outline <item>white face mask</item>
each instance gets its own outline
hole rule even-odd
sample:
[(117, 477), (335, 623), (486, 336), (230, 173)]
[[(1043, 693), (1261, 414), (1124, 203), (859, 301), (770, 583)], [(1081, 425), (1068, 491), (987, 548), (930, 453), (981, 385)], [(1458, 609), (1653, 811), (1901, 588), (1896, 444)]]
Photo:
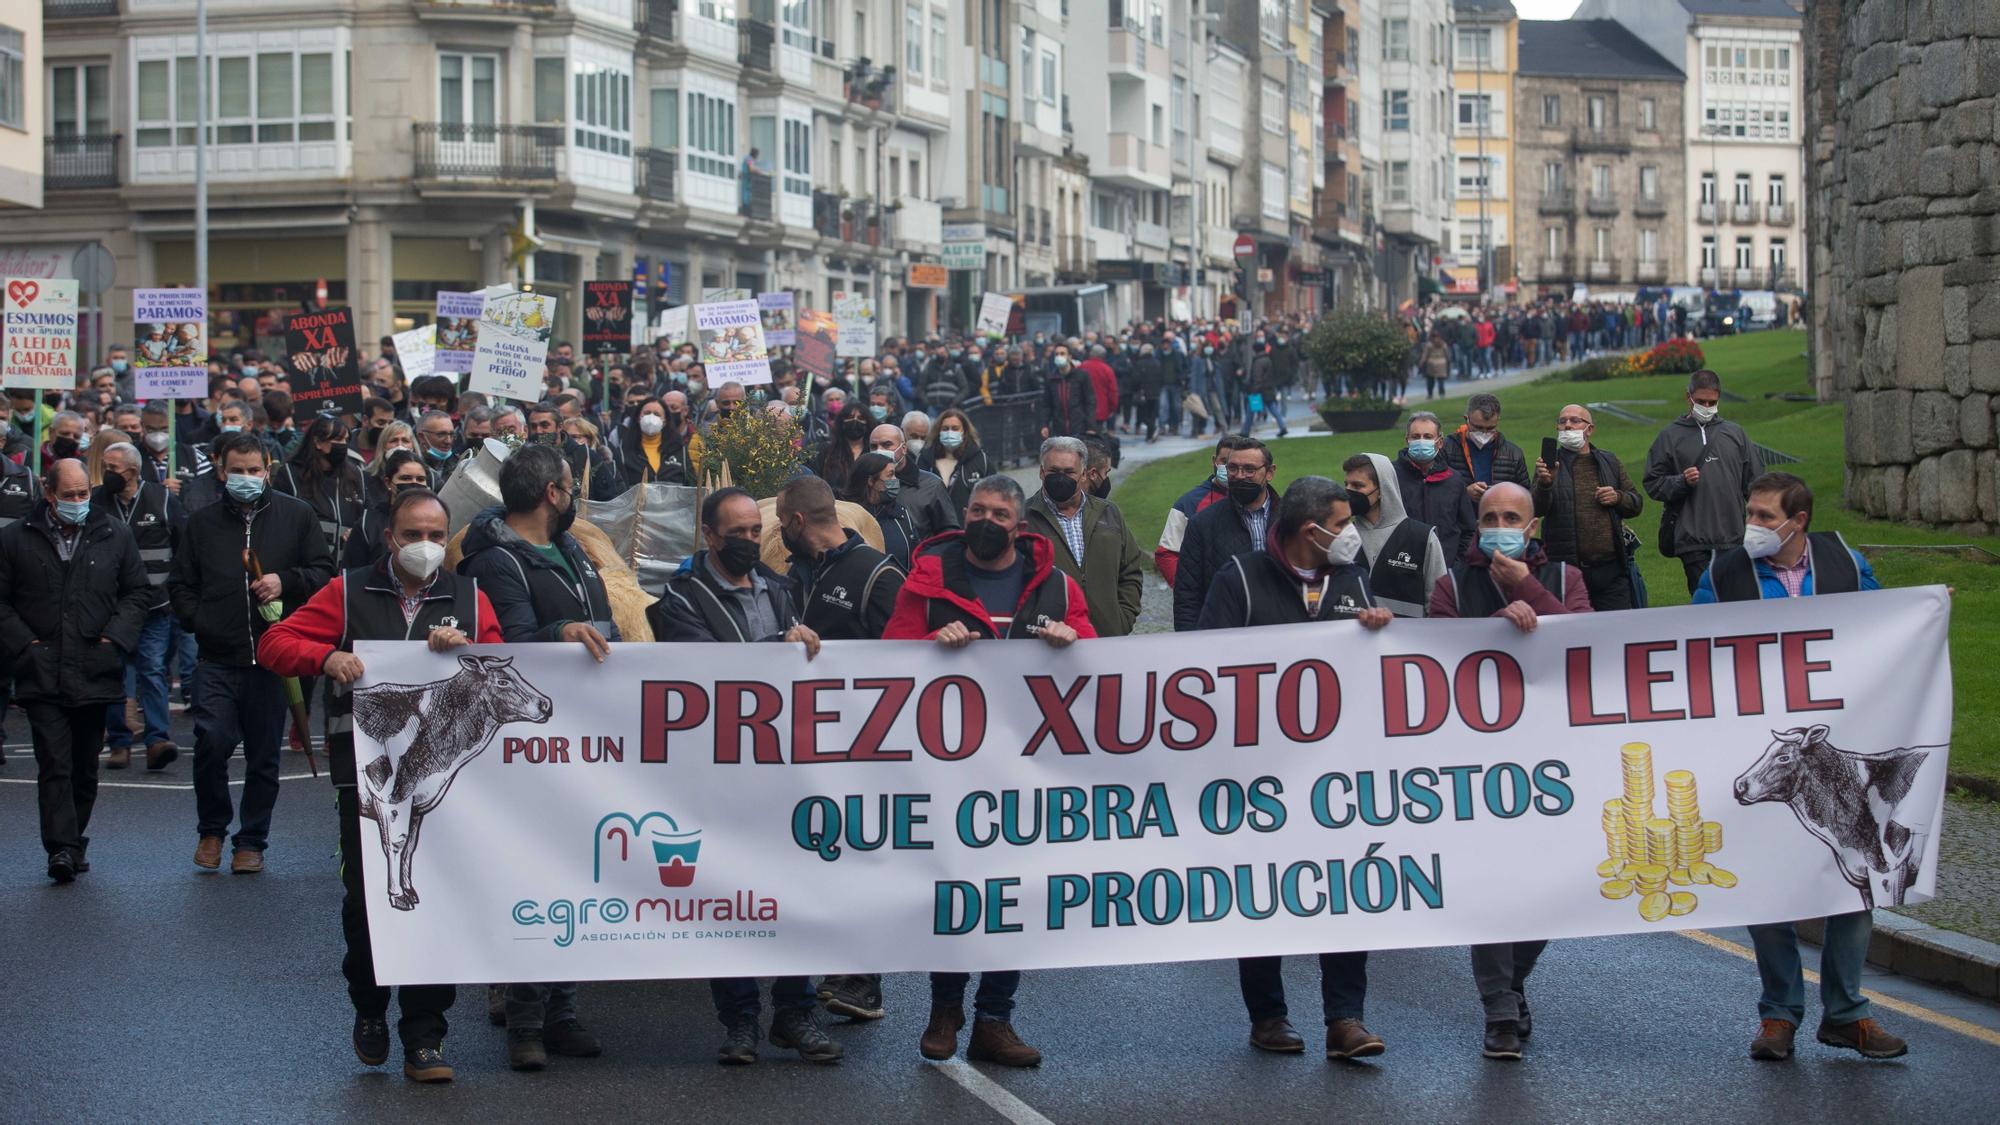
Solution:
[(664, 430), (665, 421), (663, 417), (657, 415), (648, 414), (639, 416), (639, 427), (644, 435), (653, 436), (660, 434)]
[(920, 454), (925, 445), (925, 439), (921, 438), (909, 438), (907, 442), (907, 450), (909, 455), (914, 456)]
[(154, 452), (163, 452), (167, 449), (170, 439), (168, 431), (162, 430), (146, 432), (143, 439), (147, 447)]
[(1746, 524), (1744, 540), (1744, 550), (1754, 560), (1770, 558), (1780, 552), (1792, 536), (1788, 535), (1781, 537), (1775, 530), (1754, 524)]
[(1573, 429), (1559, 431), (1557, 437), (1559, 445), (1564, 449), (1574, 451), (1580, 451), (1586, 443), (1586, 431)]
[(1717, 416), (1719, 412), (1718, 407), (1691, 404), (1691, 413), (1697, 422), (1704, 424), (1712, 422)]
[(1333, 566), (1343, 566), (1351, 563), (1357, 558), (1362, 546), (1362, 540), (1357, 527), (1351, 522), (1326, 544), (1325, 550), (1328, 563)]
[(398, 564), (405, 572), (421, 581), (428, 581), (444, 561), (446, 550), (443, 545), (426, 540), (400, 546), (397, 553)]
[(1496, 436), (1495, 432), (1489, 431), (1468, 431), (1468, 437), (1473, 444), (1482, 448), (1490, 444)]

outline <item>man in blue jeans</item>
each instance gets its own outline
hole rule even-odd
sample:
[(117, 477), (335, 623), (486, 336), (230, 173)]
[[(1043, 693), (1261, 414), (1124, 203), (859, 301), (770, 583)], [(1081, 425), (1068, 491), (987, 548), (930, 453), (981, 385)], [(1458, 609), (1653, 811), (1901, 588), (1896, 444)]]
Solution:
[[(1793, 474), (1770, 471), (1750, 483), (1743, 545), (1715, 553), (1693, 596), (1694, 604), (1797, 597), (1880, 589), (1869, 563), (1834, 532), (1809, 532), (1814, 497), (1808, 486)], [(1876, 1059), (1896, 1058), (1907, 1053), (1907, 1043), (1880, 1027), (1860, 987), (1872, 927), (1872, 913), (1867, 909), (1826, 917), (1820, 968), (1822, 1016), (1817, 1032), (1819, 1042)], [(1803, 967), (1794, 924), (1784, 922), (1749, 926), (1763, 988), (1759, 1004), (1760, 1028), (1749, 1049), (1752, 1059), (1778, 1062), (1792, 1058), (1795, 1033), (1805, 1016)]]
[[(179, 751), (169, 734), (169, 706), (166, 659), (173, 628), (166, 587), (173, 551), (184, 517), (177, 499), (160, 484), (142, 479), (140, 452), (127, 442), (107, 447), (103, 461), (103, 483), (93, 498), (94, 505), (133, 531), (152, 596), (136, 649), (125, 663), (126, 698), (137, 697), (142, 709), (147, 770), (158, 771), (177, 758)], [(128, 768), (134, 732), (127, 727), (123, 702), (107, 707), (108, 769)]]

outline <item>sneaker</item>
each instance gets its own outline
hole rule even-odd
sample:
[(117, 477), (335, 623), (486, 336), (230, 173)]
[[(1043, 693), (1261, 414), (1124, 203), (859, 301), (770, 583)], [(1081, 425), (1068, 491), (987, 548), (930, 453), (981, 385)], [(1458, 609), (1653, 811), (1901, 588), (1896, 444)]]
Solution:
[(1752, 1041), (1749, 1052), (1752, 1059), (1763, 1061), (1782, 1061), (1790, 1059), (1793, 1054), (1796, 1025), (1788, 1020), (1767, 1018), (1761, 1020), (1758, 1034)]
[(506, 1011), (507, 985), (487, 985), (487, 1012), (490, 1025), (503, 1028), (506, 1024)]
[(759, 1038), (759, 1028), (755, 1016), (735, 1018), (727, 1023), (725, 1041), (718, 1049), (717, 1062), (723, 1065), (750, 1065), (758, 1061), (757, 1046)]
[(1855, 1050), (1865, 1058), (1886, 1059), (1901, 1057), (1907, 1053), (1908, 1047), (1906, 1041), (1887, 1032), (1878, 1022), (1870, 1017), (1848, 1023), (1831, 1025), (1823, 1020), (1818, 1027), (1816, 1037), (1821, 1044)]
[(774, 1048), (796, 1050), (804, 1061), (820, 1064), (833, 1063), (844, 1057), (844, 1049), (827, 1035), (819, 1025), (816, 1012), (810, 1008), (781, 1010), (775, 1013), (768, 1038)]
[(75, 861), (67, 850), (59, 850), (49, 855), (47, 863), (47, 875), (55, 884), (67, 884), (74, 881), (77, 873)]
[(1368, 1031), (1359, 1019), (1338, 1019), (1328, 1025), (1328, 1043), (1325, 1055), (1330, 1059), (1348, 1060), (1378, 1056), (1385, 1052), (1387, 1046), (1381, 1038)]
[(541, 1028), (508, 1028), (507, 1035), (508, 1061), (513, 1070), (525, 1072), (537, 1072), (546, 1068), (547, 1054), (543, 1041)]
[(232, 854), (231, 870), (233, 874), (260, 873), (264, 870), (263, 850), (259, 849), (245, 848), (236, 848)]
[(109, 749), (108, 756), (104, 764), (106, 769), (117, 770), (128, 769), (131, 759), (131, 746), (127, 744), (122, 746), (114, 746)]
[(582, 1026), (578, 1020), (572, 1017), (547, 1026), (542, 1035), (547, 1050), (551, 1053), (566, 1057), (596, 1057), (602, 1054), (601, 1043), (595, 1035)]
[(1273, 1016), (1252, 1022), (1249, 1038), (1251, 1045), (1261, 1050), (1276, 1053), (1302, 1053), (1304, 1049), (1304, 1040), (1285, 1016)]
[(1482, 1052), (1483, 1056), (1490, 1059), (1519, 1061), (1523, 1056), (1523, 1046), (1517, 1021), (1495, 1021), (1486, 1025)]
[(956, 1055), (958, 1047), (957, 1037), (964, 1024), (964, 1014), (961, 1006), (934, 1003), (928, 1024), (920, 1039), (920, 1055), (926, 1059), (937, 1061), (949, 1059)]
[(818, 999), (829, 1012), (856, 1020), (872, 1021), (884, 1018), (885, 1014), (879, 973), (847, 976), (832, 976), (823, 980), (818, 991)]
[(176, 744), (168, 739), (148, 745), (146, 752), (146, 769), (150, 772), (160, 771), (179, 757), (179, 750)]
[(1036, 1067), (1043, 1059), (1038, 1050), (1024, 1043), (1007, 1020), (975, 1020), (967, 1051), (967, 1060), (988, 1062), (1011, 1067)]
[(211, 871), (219, 869), (221, 862), (221, 856), (223, 841), (221, 837), (202, 836), (199, 841), (193, 861), (196, 866)]
[(453, 1081), (454, 1070), (445, 1060), (440, 1048), (435, 1047), (406, 1048), (404, 1070), (405, 1077), (418, 1083), (439, 1083)]
[(389, 1029), (385, 1018), (377, 1016), (357, 1015), (353, 1025), (352, 1042), (356, 1056), (365, 1065), (373, 1067), (384, 1064), (388, 1057), (390, 1045)]

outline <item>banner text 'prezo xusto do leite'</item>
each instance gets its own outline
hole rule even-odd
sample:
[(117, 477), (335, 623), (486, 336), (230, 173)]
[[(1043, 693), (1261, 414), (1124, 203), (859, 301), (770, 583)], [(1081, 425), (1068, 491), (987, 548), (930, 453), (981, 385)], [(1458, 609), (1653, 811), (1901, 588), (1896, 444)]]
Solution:
[(439, 655), (407, 642), (357, 645), (367, 670), (355, 704), (367, 911), (384, 983), (652, 978), (1075, 966), (1586, 936), (1812, 917), (1932, 896), (1952, 712), (1945, 592), (1931, 588), (1548, 619), (1525, 637), (1504, 621), (1397, 621), (1376, 634), (1349, 622), (1086, 641), (1057, 652), (1038, 641), (829, 643), (810, 664), (796, 644), (620, 645), (598, 666), (575, 644), (488, 646)]

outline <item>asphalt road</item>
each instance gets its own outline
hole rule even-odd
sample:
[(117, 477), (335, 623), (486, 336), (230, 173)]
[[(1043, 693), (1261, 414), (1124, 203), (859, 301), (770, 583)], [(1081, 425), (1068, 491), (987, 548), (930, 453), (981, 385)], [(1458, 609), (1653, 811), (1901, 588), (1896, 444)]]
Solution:
[(2000, 1010), (1893, 977), (1872, 981), (1899, 1008), (1877, 1014), (1913, 1045), (1906, 1060), (1874, 1064), (1812, 1044), (1808, 1032), (1791, 1064), (1751, 1063), (1757, 983), (1743, 934), (1662, 935), (1559, 942), (1530, 982), (1536, 1031), (1525, 1063), (1499, 1064), (1479, 1057), (1480, 1018), (1463, 949), (1397, 950), (1373, 957), (1368, 1024), (1389, 1041), (1388, 1054), (1365, 1064), (1330, 1064), (1321, 1057), (1314, 966), (1304, 958), (1287, 962), (1294, 1016), (1313, 1049), (1305, 1056), (1272, 1057), (1250, 1049), (1230, 961), (1029, 973), (1022, 989), (1016, 1027), (1047, 1056), (1039, 1071), (927, 1064), (915, 1052), (929, 1003), (920, 975), (890, 977), (886, 1021), (833, 1027), (848, 1059), (824, 1069), (768, 1049), (758, 1067), (724, 1069), (711, 1062), (720, 1031), (701, 981), (584, 985), (581, 1012), (608, 1045), (599, 1060), (558, 1060), (539, 1076), (506, 1070), (503, 1032), (486, 1024), (480, 990), (463, 988), (446, 1050), (459, 1075), (452, 1086), (416, 1088), (391, 1067), (362, 1068), (348, 1046), (352, 1016), (340, 974), (332, 793), (289, 753), (264, 875), (197, 874), (188, 760), (159, 775), (107, 773), (92, 833), (92, 872), (66, 888), (43, 878), (26, 730), (15, 712), (0, 782), (0, 1021), (9, 1043), (0, 1074), (0, 1121), (635, 1120), (765, 1121), (809, 1116), (871, 1122), (1322, 1121), (1329, 1117), (1452, 1121), (1858, 1120), (1999, 1121), (1992, 1076), (2000, 1065)]

